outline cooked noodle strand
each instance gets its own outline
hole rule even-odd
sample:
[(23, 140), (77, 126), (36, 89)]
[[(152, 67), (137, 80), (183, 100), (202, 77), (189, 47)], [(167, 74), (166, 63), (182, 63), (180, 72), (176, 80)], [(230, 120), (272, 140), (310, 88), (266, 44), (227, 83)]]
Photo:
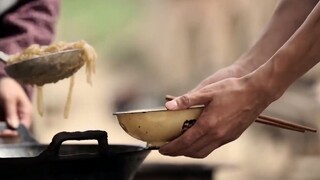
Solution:
[(65, 119), (69, 117), (70, 107), (71, 109), (72, 95), (75, 82), (75, 76), (73, 75), (70, 79), (69, 89), (67, 99), (64, 110), (64, 117)]
[(43, 87), (41, 86), (36, 86), (37, 92), (37, 109), (40, 116), (43, 116), (44, 112), (43, 99)]

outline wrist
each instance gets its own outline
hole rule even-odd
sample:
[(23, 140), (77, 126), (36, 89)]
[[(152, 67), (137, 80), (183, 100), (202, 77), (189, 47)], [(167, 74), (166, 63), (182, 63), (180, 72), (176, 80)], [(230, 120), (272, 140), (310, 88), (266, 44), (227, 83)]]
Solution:
[(279, 75), (274, 69), (273, 67), (273, 63), (269, 62), (260, 67), (256, 70), (249, 74), (245, 77), (247, 80), (250, 87), (251, 88), (255, 91), (259, 92), (260, 95), (264, 97), (267, 101), (266, 103), (270, 104), (271, 103), (276, 100), (280, 98), (289, 86)]
[(255, 51), (251, 51), (244, 54), (239, 58), (238, 59), (234, 64), (235, 64), (240, 67), (248, 74), (254, 71), (266, 62), (267, 62), (270, 57), (269, 55), (265, 55), (264, 53), (257, 50), (253, 50)]

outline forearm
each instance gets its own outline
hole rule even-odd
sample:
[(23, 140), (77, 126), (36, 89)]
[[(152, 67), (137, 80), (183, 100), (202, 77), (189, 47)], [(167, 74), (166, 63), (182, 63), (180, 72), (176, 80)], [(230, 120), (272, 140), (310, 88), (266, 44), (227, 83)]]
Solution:
[(266, 27), (264, 31), (258, 39), (248, 51), (242, 55), (239, 59), (235, 64), (239, 65), (245, 68), (247, 72), (251, 72), (266, 62), (294, 33), (301, 25), (317, 3), (319, 0), (282, 0), (277, 7), (270, 21)]
[(275, 99), (281, 96), (283, 93), (292, 83), (318, 63), (320, 59), (320, 3), (318, 3), (306, 20), (301, 26), (294, 34), (268, 61), (255, 72), (252, 74), (257, 78), (254, 78), (256, 82), (264, 82), (265, 89), (267, 89)]

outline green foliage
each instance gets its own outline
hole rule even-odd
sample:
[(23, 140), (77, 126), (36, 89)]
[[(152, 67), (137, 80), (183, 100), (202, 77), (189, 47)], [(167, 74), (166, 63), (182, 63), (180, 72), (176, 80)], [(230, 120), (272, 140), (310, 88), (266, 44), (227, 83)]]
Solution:
[(105, 45), (105, 43), (113, 38), (117, 37), (122, 31), (138, 14), (138, 1), (122, 0), (64, 0), (61, 4), (62, 11), (59, 19), (58, 28), (58, 35), (57, 40), (72, 41), (83, 39), (89, 42), (94, 45)]

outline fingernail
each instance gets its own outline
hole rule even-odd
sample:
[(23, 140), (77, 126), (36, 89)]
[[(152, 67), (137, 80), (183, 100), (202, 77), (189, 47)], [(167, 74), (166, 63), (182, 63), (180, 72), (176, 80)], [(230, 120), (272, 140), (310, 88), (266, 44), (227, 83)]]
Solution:
[(7, 120), (9, 121), (7, 121), (9, 125), (10, 126), (15, 129), (18, 128), (19, 124), (19, 120), (14, 118), (10, 119)]
[(166, 103), (166, 107), (170, 110), (174, 110), (177, 109), (178, 106), (176, 101), (175, 100), (171, 100), (173, 101), (170, 101)]

